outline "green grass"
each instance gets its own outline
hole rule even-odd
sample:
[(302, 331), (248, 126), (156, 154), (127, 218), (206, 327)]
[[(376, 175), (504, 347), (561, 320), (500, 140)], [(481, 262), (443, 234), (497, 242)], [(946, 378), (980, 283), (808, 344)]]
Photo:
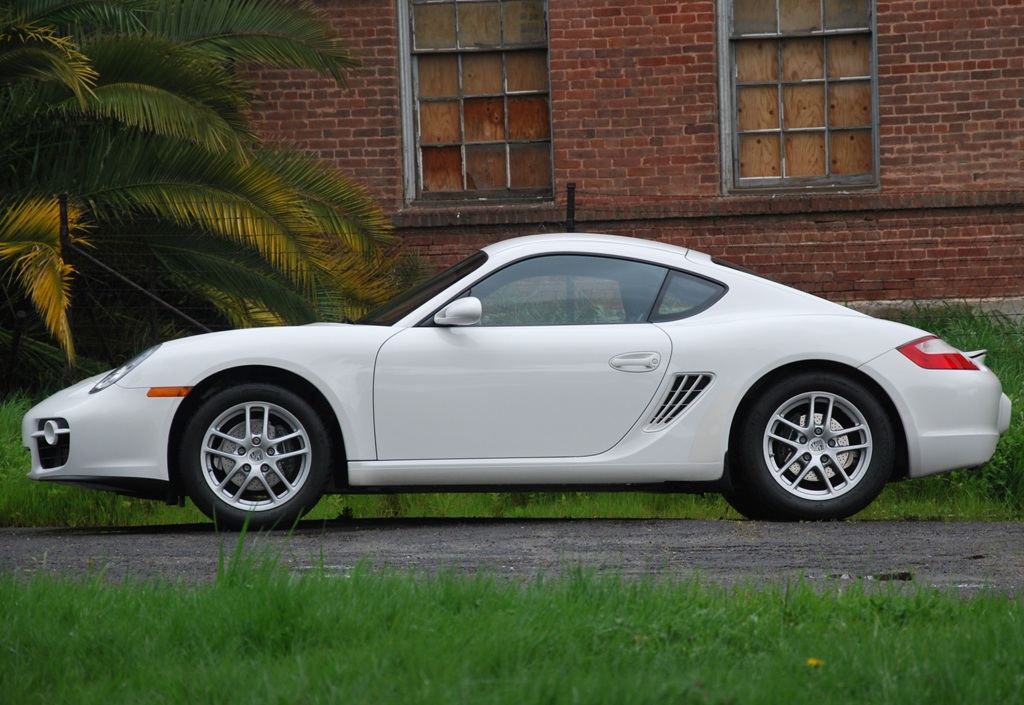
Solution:
[[(997, 315), (975, 315), (959, 306), (908, 311), (903, 320), (936, 333), (963, 350), (989, 349), (987, 363), (1000, 378), (1014, 405), (1012, 429), (1002, 438), (991, 462), (979, 470), (966, 471), (889, 486), (875, 503), (857, 518), (867, 519), (1021, 520), (1024, 516), (1024, 326)], [(719, 497), (713, 496), (573, 493), (446, 494), (325, 497), (310, 515), (310, 519), (333, 519), (343, 515), (362, 518), (401, 517), (592, 518), (667, 518), (734, 519), (740, 517)], [(20, 420), (30, 403), (24, 396), (0, 401), (0, 525), (100, 526), (187, 523), (207, 520), (193, 507), (180, 508), (93, 491), (31, 482), (24, 477), (29, 465), (28, 452), (20, 446)]]
[(933, 590), (873, 592), (861, 585), (824, 592), (805, 582), (764, 586), (717, 587), (692, 579), (677, 582), (617, 578), (567, 566), (562, 576), (515, 582), (488, 576), (413, 576), (376, 572), (362, 565), (344, 576), (321, 569), (298, 576), (278, 568), (273, 561), (236, 555), (213, 584), (187, 585), (153, 581), (116, 584), (98, 575), (82, 580), (0, 575), (0, 689), (5, 703), (31, 704), (225, 703), (479, 704), (490, 703), (780, 703), (822, 705), (833, 703), (1011, 703), (1024, 698), (1024, 601), (986, 592), (969, 599)]

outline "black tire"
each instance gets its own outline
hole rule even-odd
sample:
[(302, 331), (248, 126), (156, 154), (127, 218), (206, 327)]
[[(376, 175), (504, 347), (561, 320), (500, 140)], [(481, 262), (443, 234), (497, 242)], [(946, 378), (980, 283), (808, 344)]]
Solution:
[(733, 509), (747, 519), (758, 521), (779, 521), (782, 517), (763, 500), (745, 486), (733, 484), (722, 491), (722, 495)]
[(896, 445), (892, 423), (880, 401), (864, 386), (844, 376), (827, 372), (804, 372), (776, 381), (760, 392), (737, 427), (737, 467), (732, 486), (724, 496), (741, 513), (750, 518), (770, 520), (836, 520), (846, 518), (864, 509), (878, 496), (893, 472)]
[(198, 407), (186, 426), (179, 451), (180, 477), (187, 493), (199, 509), (223, 528), (289, 528), (318, 502), (327, 484), (331, 466), (331, 444), (325, 425), (311, 405), (295, 393), (273, 384), (248, 383), (215, 391)]

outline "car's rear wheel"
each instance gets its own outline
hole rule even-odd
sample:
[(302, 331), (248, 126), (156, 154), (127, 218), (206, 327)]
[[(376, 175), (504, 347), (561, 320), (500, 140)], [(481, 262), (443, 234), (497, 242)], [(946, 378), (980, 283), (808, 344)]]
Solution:
[(322, 495), (330, 472), (331, 443), (324, 424), (311, 404), (289, 390), (272, 384), (249, 383), (216, 391), (201, 403), (187, 424), (180, 449), (179, 462), (182, 483), (197, 507), (223, 527), (288, 528), (317, 503)]
[(725, 495), (738, 511), (751, 518), (782, 520), (825, 520), (846, 518), (862, 510), (876, 498), (890, 477), (895, 460), (895, 440), (891, 421), (883, 406), (873, 394), (862, 385), (842, 375), (826, 372), (805, 372), (777, 381), (759, 393), (739, 427), (738, 467), (733, 486)]

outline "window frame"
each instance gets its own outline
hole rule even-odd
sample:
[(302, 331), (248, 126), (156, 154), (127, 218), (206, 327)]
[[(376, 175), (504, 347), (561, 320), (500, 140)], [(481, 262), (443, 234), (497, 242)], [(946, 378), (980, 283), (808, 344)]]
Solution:
[[(729, 290), (728, 285), (721, 281), (686, 270), (673, 267), (658, 262), (593, 252), (565, 251), (531, 255), (515, 260), (484, 274), (462, 289), (417, 324), (420, 327), (435, 327), (434, 316), (454, 301), (473, 295), (473, 289), (510, 268), (533, 260), (558, 257), (571, 257), (596, 258), (653, 266), (663, 271), (661, 284), (655, 293), (645, 316), (639, 321), (623, 321), (596, 323), (518, 324), (499, 324), (482, 326), (490, 328), (516, 328), (593, 325), (611, 326), (632, 325), (645, 325), (678, 321), (695, 316), (709, 309), (724, 298)], [(706, 283), (716, 289), (716, 293), (697, 305), (684, 311), (670, 314), (659, 314), (658, 311), (662, 306), (673, 280), (681, 277)]]
[[(542, 0), (545, 19), (545, 39), (543, 49), (547, 57), (546, 66), (548, 87), (545, 93), (509, 91), (506, 84), (503, 89), (506, 117), (508, 112), (507, 98), (517, 96), (544, 95), (548, 105), (548, 137), (546, 141), (536, 140), (538, 144), (547, 143), (550, 186), (512, 189), (444, 191), (424, 192), (424, 177), (421, 152), (419, 121), (420, 104), (418, 78), (416, 66), (417, 55), (440, 55), (447, 54), (459, 56), (483, 52), (499, 53), (504, 56), (523, 51), (536, 51), (541, 47), (531, 45), (417, 51), (413, 34), (413, 0), (397, 0), (399, 29), (398, 27), (400, 86), (400, 96), (404, 197), (406, 204), (427, 205), (431, 204), (501, 202), (499, 203), (550, 201), (554, 199), (554, 160), (550, 73), (550, 46), (549, 1)], [(508, 162), (509, 146), (529, 143), (511, 139), (506, 133), (504, 141), (480, 143), (480, 147), (500, 144), (504, 146), (506, 157), (506, 184), (510, 166)], [(465, 184), (467, 143), (464, 137), (459, 147), (462, 154), (462, 176)], [(461, 90), (458, 99), (461, 105), (466, 99)]]
[[(876, 0), (868, 0), (868, 28), (825, 29), (805, 31), (740, 34), (733, 31), (735, 0), (717, 0), (719, 12), (719, 63), (722, 68), (719, 74), (722, 186), (724, 192), (736, 194), (766, 192), (867, 190), (880, 188), (880, 170), (877, 35)], [(741, 178), (739, 171), (741, 133), (738, 114), (738, 70), (735, 47), (742, 41), (761, 38), (781, 42), (788, 38), (821, 38), (825, 44), (828, 37), (865, 36), (870, 42), (868, 53), (870, 63), (868, 79), (871, 105), (870, 119), (872, 169), (870, 173), (849, 175), (754, 177)], [(778, 130), (765, 132), (784, 141), (786, 135), (799, 131), (785, 129), (780, 109)], [(845, 130), (831, 126), (826, 123), (818, 132), (824, 133), (826, 149), (831, 135)], [(843, 83), (841, 79), (829, 79), (826, 71), (821, 80), (827, 94), (828, 86)], [(785, 81), (781, 73), (775, 84), (781, 88), (795, 83)], [(785, 162), (784, 148), (780, 144), (780, 164)], [(818, 1), (824, 15), (824, 0)], [(773, 0), (777, 9), (780, 0)]]

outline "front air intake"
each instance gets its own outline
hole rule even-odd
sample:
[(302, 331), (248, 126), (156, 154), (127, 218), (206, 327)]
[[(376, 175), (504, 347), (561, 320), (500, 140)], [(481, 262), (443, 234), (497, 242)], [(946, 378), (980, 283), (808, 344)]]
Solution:
[(43, 469), (51, 469), (63, 466), (68, 460), (70, 452), (70, 429), (67, 421), (63, 418), (39, 419), (37, 426), (37, 431), (31, 435), (36, 441), (36, 447), (40, 464)]
[(672, 423), (691, 405), (695, 402), (710, 385), (713, 380), (713, 375), (705, 373), (680, 374), (674, 377), (670, 388), (645, 427), (644, 431), (655, 431), (663, 429)]

